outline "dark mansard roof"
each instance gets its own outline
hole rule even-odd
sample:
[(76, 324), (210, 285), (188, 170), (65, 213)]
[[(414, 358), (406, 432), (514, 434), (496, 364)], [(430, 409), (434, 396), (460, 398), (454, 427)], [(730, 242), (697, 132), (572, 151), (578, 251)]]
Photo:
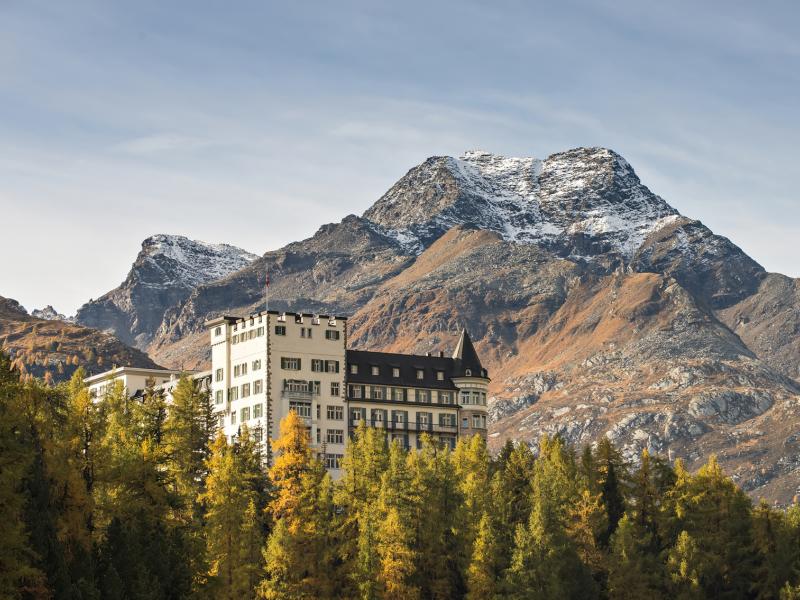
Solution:
[[(358, 350), (347, 350), (347, 378), (349, 383), (423, 388), (456, 389), (452, 378), (469, 376), (488, 378), (467, 332), (463, 331), (452, 357), (437, 355), (416, 355)], [(354, 374), (349, 371), (352, 364), (358, 365), (358, 373)], [(417, 378), (417, 370), (422, 370), (424, 375), (422, 379)], [(372, 367), (378, 367), (378, 375), (372, 375)], [(399, 369), (399, 377), (393, 377), (394, 368)], [(437, 376), (438, 371), (444, 373), (441, 381)]]

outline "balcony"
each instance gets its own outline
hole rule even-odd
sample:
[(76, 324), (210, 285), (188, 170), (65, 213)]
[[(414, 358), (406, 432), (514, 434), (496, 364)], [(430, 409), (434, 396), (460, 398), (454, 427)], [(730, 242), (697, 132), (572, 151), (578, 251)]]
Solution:
[[(458, 429), (457, 425), (445, 425), (433, 423), (411, 422), (404, 422), (387, 420), (367, 419), (365, 421), (367, 426), (397, 432), (412, 432), (447, 433), (458, 434)], [(350, 428), (354, 429), (360, 425), (361, 420), (350, 423)]]
[(309, 402), (313, 401), (314, 394), (312, 390), (308, 390), (284, 389), (281, 394), (283, 400), (293, 400)]

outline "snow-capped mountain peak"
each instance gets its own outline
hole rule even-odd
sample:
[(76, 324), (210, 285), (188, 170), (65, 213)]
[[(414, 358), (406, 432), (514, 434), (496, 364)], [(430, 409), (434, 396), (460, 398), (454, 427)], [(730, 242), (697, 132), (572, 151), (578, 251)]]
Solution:
[(628, 162), (614, 151), (604, 148), (578, 148), (552, 155), (543, 160), (530, 157), (507, 157), (480, 150), (468, 151), (459, 158), (433, 157), (413, 169), (365, 213), (364, 217), (377, 225), (381, 232), (395, 238), (409, 251), (419, 252), (443, 232), (456, 224), (471, 223), (497, 232), (510, 241), (563, 247), (572, 256), (592, 255), (592, 248), (615, 252), (629, 260), (648, 235), (679, 218), (677, 211), (643, 185)]
[(174, 280), (176, 277), (186, 284), (193, 286), (218, 279), (242, 268), (258, 258), (258, 256), (234, 246), (226, 244), (215, 244), (187, 238), (179, 235), (159, 234), (147, 238), (143, 242), (139, 260), (147, 260), (164, 268), (169, 264), (170, 279)]

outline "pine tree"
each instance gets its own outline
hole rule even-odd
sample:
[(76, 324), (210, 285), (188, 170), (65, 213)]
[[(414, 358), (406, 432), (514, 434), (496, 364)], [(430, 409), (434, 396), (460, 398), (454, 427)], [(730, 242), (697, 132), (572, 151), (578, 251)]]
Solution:
[(627, 480), (627, 472), (621, 454), (613, 446), (607, 437), (603, 437), (598, 444), (597, 451), (597, 461), (599, 468), (601, 497), (606, 513), (607, 528), (600, 536), (600, 544), (607, 547), (619, 521), (625, 515), (625, 502), (620, 479)]
[(383, 598), (387, 600), (416, 600), (421, 597), (419, 588), (413, 584), (415, 568), (415, 553), (410, 542), (410, 533), (401, 518), (396, 508), (390, 508), (379, 527), (377, 533), (377, 551), (380, 558), (380, 564), (378, 579)]
[(342, 580), (352, 582), (355, 587), (348, 592), (354, 595), (360, 593), (359, 589), (372, 583), (364, 579), (364, 565), (356, 563), (363, 560), (363, 537), (360, 529), (363, 524), (369, 524), (375, 518), (374, 509), (380, 494), (382, 477), (389, 464), (389, 453), (384, 432), (376, 428), (368, 427), (362, 420), (352, 439), (348, 440), (342, 464), (342, 477), (336, 488), (336, 504), (341, 510), (336, 522), (337, 536), (340, 541), (338, 548), (341, 562)]
[(497, 538), (491, 518), (485, 512), (480, 521), (477, 536), (474, 543), (471, 559), (467, 572), (467, 600), (489, 600), (495, 597), (499, 589), (498, 583), (501, 573), (498, 557), (499, 553)]
[(528, 524), (518, 526), (515, 536), (515, 545), (511, 565), (507, 572), (505, 590), (513, 598), (525, 599), (532, 598), (592, 598), (596, 596), (595, 586), (588, 568), (581, 562), (574, 545), (567, 534), (565, 524), (568, 507), (575, 497), (575, 478), (576, 470), (559, 439), (548, 439), (545, 435), (540, 442), (540, 454), (534, 466), (533, 507)]
[(485, 441), (482, 436), (475, 435), (466, 439), (462, 438), (456, 446), (452, 456), (456, 479), (461, 497), (463, 501), (460, 506), (457, 521), (458, 528), (457, 533), (463, 547), (458, 551), (462, 558), (460, 567), (463, 572), (468, 568), (481, 519), (488, 509), (490, 488), (489, 469), (489, 456)]
[(209, 566), (207, 586), (215, 598), (228, 599), (252, 597), (263, 567), (260, 551), (263, 539), (263, 512), (257, 509), (258, 494), (248, 483), (245, 462), (238, 457), (233, 447), (227, 444), (225, 437), (220, 434), (214, 441), (211, 455), (207, 462), (208, 477), (206, 490), (199, 497), (206, 509), (204, 534), (207, 546), (206, 553)]
[(466, 591), (461, 568), (463, 562), (458, 553), (464, 548), (456, 534), (457, 509), (462, 500), (457, 484), (449, 450), (440, 446), (427, 436), (423, 434), (422, 449), (409, 453), (407, 457), (412, 510), (410, 517), (415, 529), (412, 534), (416, 551), (415, 584), (422, 597), (443, 599), (461, 595)]
[(664, 568), (658, 557), (651, 552), (653, 534), (636, 520), (626, 515), (619, 523), (617, 530), (612, 537), (608, 584), (609, 597), (615, 600), (637, 600), (641, 598), (650, 598), (654, 600), (666, 597), (664, 574)]
[(275, 498), (269, 506), (276, 523), (263, 554), (266, 565), (266, 575), (258, 589), (258, 597), (272, 599), (334, 598), (341, 583), (331, 576), (336, 572), (335, 549), (332, 544), (330, 527), (334, 514), (332, 481), (318, 460), (314, 458), (308, 442), (308, 434), (303, 423), (293, 410), (281, 421), (280, 436), (272, 446), (278, 453), (270, 472), (270, 478), (277, 488)]
[(667, 526), (671, 539), (676, 539), (669, 554), (669, 567), (675, 594), (694, 593), (695, 587), (707, 596), (719, 598), (738, 598), (747, 596), (754, 580), (757, 560), (753, 544), (750, 500), (722, 471), (714, 456), (692, 477), (680, 463), (676, 463), (676, 482), (667, 499)]
[(21, 404), (19, 374), (12, 367), (12, 362), (5, 353), (0, 352), (0, 506), (3, 510), (0, 526), (0, 598), (19, 598), (25, 591), (32, 593), (37, 589), (44, 595), (44, 574), (35, 567), (35, 558), (25, 526), (24, 516), (27, 499), (21, 482), (31, 466), (34, 456), (26, 435), (27, 429), (24, 418), (25, 412)]

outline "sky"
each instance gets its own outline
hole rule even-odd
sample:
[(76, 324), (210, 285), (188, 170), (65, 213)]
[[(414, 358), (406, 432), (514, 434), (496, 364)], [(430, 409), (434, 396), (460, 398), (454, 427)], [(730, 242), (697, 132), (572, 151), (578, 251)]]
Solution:
[(391, 2), (156, 1), (118, 2), (0, 0), (0, 295), (17, 299), (29, 310), (51, 304), (66, 315), (122, 282), (145, 237), (157, 233), (179, 234), (206, 241), (230, 243), (259, 254), (312, 235), (321, 225), (363, 212), (409, 169), (433, 154), (458, 156), (470, 148), (506, 155), (539, 157), (577, 146), (608, 146), (632, 163), (643, 182), (680, 211), (734, 241), (767, 269), (800, 278), (800, 166), (800, 2), (654, 2), (635, 0), (532, 2), (415, 1)]

